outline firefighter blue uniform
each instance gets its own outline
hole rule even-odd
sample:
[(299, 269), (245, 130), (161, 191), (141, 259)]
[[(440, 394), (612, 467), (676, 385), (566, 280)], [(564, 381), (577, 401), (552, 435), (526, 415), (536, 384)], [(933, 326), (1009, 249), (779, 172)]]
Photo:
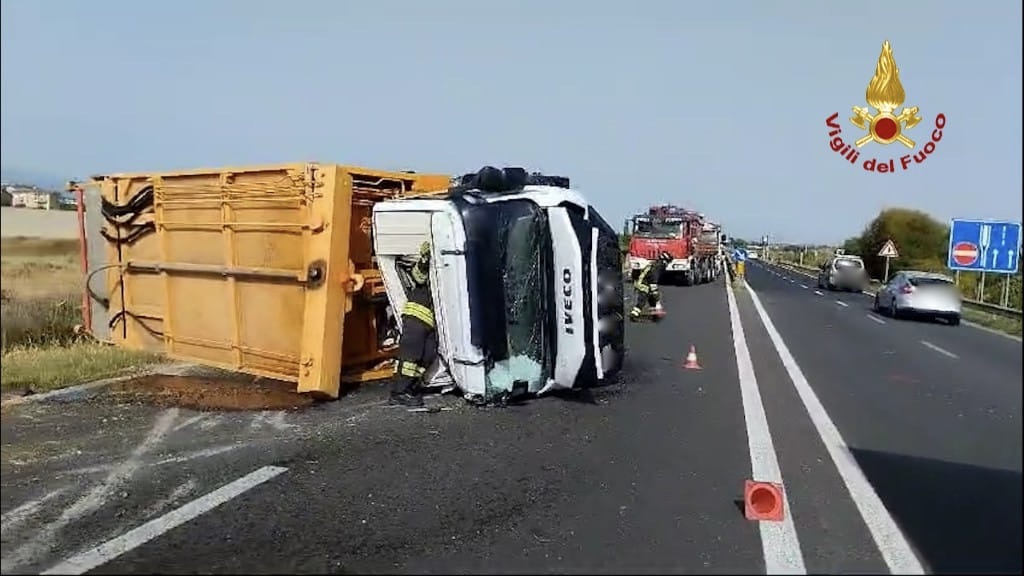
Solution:
[(421, 247), (418, 262), (409, 270), (414, 286), (406, 294), (407, 300), (401, 311), (402, 330), (399, 342), (394, 374), (391, 383), (391, 403), (408, 406), (423, 406), (423, 401), (419, 394), (419, 389), (425, 374), (437, 357), (437, 339), (433, 305), (429, 282), (430, 247), (425, 241)]
[(634, 321), (640, 319), (648, 306), (653, 307), (659, 304), (661, 300), (659, 289), (659, 282), (662, 275), (673, 258), (668, 252), (661, 252), (655, 260), (647, 264), (641, 271), (634, 283), (635, 302), (630, 312), (630, 318)]

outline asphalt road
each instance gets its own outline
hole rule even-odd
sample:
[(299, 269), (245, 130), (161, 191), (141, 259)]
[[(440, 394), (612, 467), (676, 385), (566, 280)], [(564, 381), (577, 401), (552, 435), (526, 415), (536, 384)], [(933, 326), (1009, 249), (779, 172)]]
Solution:
[[(723, 283), (664, 290), (670, 315), (660, 324), (629, 325), (629, 363), (621, 382), (589, 393), (540, 399), (504, 408), (472, 409), (453, 396), (429, 400), (450, 410), (423, 415), (383, 406), (383, 391), (369, 387), (336, 403), (298, 412), (212, 414), (92, 401), (28, 405), (5, 411), (3, 418), (3, 573), (65, 571), (191, 573), (722, 573), (1021, 572), (1021, 344), (977, 329), (872, 318), (867, 297), (802, 289), (799, 275), (751, 265), (747, 282), (731, 299)], [(784, 522), (751, 522), (742, 515), (743, 483), (750, 478), (782, 482), (788, 504)], [(695, 347), (702, 370), (682, 368), (690, 345)]]

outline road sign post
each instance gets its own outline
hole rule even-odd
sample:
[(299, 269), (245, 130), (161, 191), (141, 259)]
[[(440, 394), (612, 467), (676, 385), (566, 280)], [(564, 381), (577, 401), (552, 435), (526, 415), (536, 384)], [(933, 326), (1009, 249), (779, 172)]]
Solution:
[(898, 258), (898, 252), (894, 243), (891, 239), (887, 239), (885, 243), (879, 251), (877, 256), (885, 258), (883, 284), (888, 282), (890, 266), (890, 262), (892, 258)]

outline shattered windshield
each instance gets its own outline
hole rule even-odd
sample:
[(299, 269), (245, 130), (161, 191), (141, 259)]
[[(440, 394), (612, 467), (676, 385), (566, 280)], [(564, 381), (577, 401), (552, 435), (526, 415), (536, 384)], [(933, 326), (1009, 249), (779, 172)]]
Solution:
[(504, 264), (505, 323), (508, 351), (508, 361), (498, 362), (488, 374), (489, 384), (498, 392), (511, 390), (515, 380), (524, 381), (531, 389), (536, 384), (542, 384), (544, 351), (543, 331), (545, 318), (541, 287), (543, 283), (541, 254), (543, 231), (539, 227), (543, 222), (533, 215), (526, 215), (507, 222), (505, 227), (497, 233), (502, 236), (498, 244), (504, 249), (501, 258)]
[(669, 218), (665, 219), (645, 217), (637, 217), (634, 221), (634, 235), (637, 236), (651, 238), (674, 238), (678, 236), (682, 220), (677, 218)]
[(544, 211), (531, 202), (515, 200), (474, 206), (462, 213), (467, 233), (467, 262), (473, 343), (483, 349), (489, 358), (486, 380), (486, 395), (490, 397), (513, 390), (515, 383), (535, 391), (545, 383), (549, 370), (549, 356), (547, 299), (549, 290), (545, 272), (550, 236)]

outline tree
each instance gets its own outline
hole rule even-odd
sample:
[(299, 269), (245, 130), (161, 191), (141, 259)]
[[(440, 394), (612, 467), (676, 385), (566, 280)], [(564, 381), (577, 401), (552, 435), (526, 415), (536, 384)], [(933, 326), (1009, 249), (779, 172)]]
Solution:
[(847, 240), (843, 248), (857, 248), (848, 252), (861, 254), (871, 277), (881, 278), (884, 273), (885, 259), (877, 255), (887, 240), (893, 240), (899, 253), (899, 257), (891, 260), (890, 273), (904, 269), (914, 269), (936, 271), (943, 271), (948, 237), (948, 227), (921, 211), (902, 208), (890, 208), (881, 211), (878, 216), (869, 223), (858, 238)]

